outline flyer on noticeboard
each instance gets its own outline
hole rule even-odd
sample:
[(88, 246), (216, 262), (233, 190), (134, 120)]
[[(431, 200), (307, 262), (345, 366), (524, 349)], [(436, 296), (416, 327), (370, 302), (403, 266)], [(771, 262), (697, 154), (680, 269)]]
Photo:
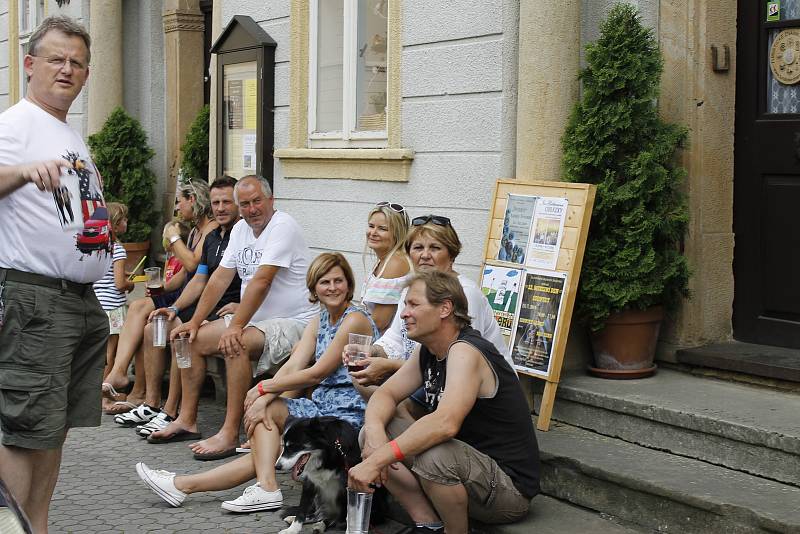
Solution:
[(531, 225), (537, 200), (536, 196), (508, 194), (508, 196), (504, 218), (501, 241), (496, 260), (520, 264), (525, 264), (525, 255), (528, 245)]
[(562, 198), (539, 197), (536, 203), (526, 256), (526, 265), (530, 267), (549, 270), (554, 270), (557, 264), (568, 206), (568, 199)]
[(493, 265), (487, 263), (484, 267), (481, 283), (481, 290), (486, 297), (493, 312), (496, 320), (504, 336), (510, 336), (517, 307), (523, 269), (517, 268), (511, 268), (503, 266)]
[(521, 371), (544, 376), (548, 376), (550, 372), (551, 359), (566, 280), (566, 273), (531, 269), (526, 271), (521, 291), (519, 311), (512, 333), (511, 351), (515, 367)]

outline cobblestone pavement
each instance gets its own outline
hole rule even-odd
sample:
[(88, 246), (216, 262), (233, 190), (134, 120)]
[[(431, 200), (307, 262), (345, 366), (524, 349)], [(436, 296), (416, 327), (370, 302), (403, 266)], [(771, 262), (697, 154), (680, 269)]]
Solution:
[[(226, 491), (190, 495), (181, 508), (172, 508), (141, 482), (133, 466), (143, 460), (148, 466), (186, 474), (211, 468), (226, 461), (202, 462), (194, 460), (185, 442), (153, 446), (134, 434), (134, 430), (120, 427), (114, 423), (112, 416), (102, 415), (102, 427), (73, 429), (69, 434), (65, 449), (59, 481), (55, 491), (50, 514), (50, 534), (207, 532), (212, 533), (277, 533), (287, 526), (275, 513), (232, 514), (220, 509), (220, 502), (238, 497), (246, 485)], [(214, 434), (224, 418), (224, 406), (203, 398), (199, 424), (204, 436)], [(279, 475), (285, 503), (292, 505), (299, 502), (300, 486), (287, 475)], [(390, 522), (379, 527), (382, 534), (394, 534), (400, 527), (398, 523)], [(342, 529), (328, 532), (343, 533)]]

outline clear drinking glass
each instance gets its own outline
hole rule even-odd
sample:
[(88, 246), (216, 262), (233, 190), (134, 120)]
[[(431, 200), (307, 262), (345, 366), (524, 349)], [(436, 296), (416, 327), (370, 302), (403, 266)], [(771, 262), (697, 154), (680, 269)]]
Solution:
[(369, 525), (373, 493), (359, 492), (347, 487), (347, 518), (346, 522), (347, 526), (346, 534), (367, 534), (369, 530)]

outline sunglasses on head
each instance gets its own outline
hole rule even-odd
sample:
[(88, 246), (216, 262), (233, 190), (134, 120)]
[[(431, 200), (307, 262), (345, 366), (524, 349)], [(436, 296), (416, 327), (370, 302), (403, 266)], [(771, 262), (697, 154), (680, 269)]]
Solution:
[(451, 222), (449, 218), (442, 216), (433, 215), (429, 215), (417, 217), (412, 220), (412, 226), (420, 226), (428, 223), (429, 222), (439, 226), (445, 226), (443, 227), (451, 226)]
[(396, 212), (401, 213), (405, 212), (405, 207), (399, 204), (393, 203), (383, 201), (385, 202), (380, 202), (376, 204), (376, 207), (387, 207)]

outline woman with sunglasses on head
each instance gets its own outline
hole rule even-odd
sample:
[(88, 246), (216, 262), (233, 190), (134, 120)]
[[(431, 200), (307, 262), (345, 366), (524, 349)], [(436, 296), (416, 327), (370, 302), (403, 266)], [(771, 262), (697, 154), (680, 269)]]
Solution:
[[(456, 274), (467, 296), (469, 314), (472, 319), (472, 325), (483, 337), (491, 342), (513, 367), (508, 347), (504, 339), (487, 300), (475, 282), (469, 278), (454, 271), (453, 265), (462, 248), (458, 235), (447, 217), (432, 215), (413, 218), (407, 241), (406, 248), (415, 270), (435, 269), (443, 272)], [(404, 323), (400, 317), (407, 289), (404, 289), (400, 297), (400, 305), (390, 326), (372, 347), (370, 357), (366, 359), (366, 369), (350, 373), (361, 395), (367, 399), (375, 388), (367, 388), (381, 383), (398, 369), (410, 356), (418, 344), (408, 338)], [(342, 356), (347, 364), (347, 350)]]
[[(179, 181), (176, 196), (176, 210), (181, 221), (188, 223), (192, 226), (187, 238), (181, 234), (181, 224), (175, 222), (165, 225), (163, 233), (166, 250), (182, 265), (182, 269), (163, 286), (163, 293), (159, 295), (150, 294), (131, 303), (125, 322), (120, 333), (114, 365), (102, 385), (104, 397), (117, 402), (114, 408), (105, 412), (116, 415), (115, 421), (119, 424), (144, 424), (158, 413), (157, 406), (155, 411), (143, 404), (145, 395), (143, 369), (143, 354), (141, 350), (145, 327), (150, 313), (157, 309), (172, 306), (196, 270), (202, 255), (202, 246), (206, 236), (220, 225), (213, 219), (208, 182), (188, 180)], [(127, 369), (135, 354), (137, 375), (133, 389), (126, 400), (122, 401), (123, 395), (116, 391), (128, 386)], [(193, 310), (188, 309), (180, 312), (190, 317)]]
[(369, 212), (366, 236), (366, 245), (377, 258), (375, 265), (367, 275), (362, 289), (361, 303), (369, 312), (381, 332), (385, 331), (395, 314), (401, 293), (412, 269), (411, 262), (406, 253), (405, 247), (409, 224), (408, 216), (403, 205), (381, 201)]

